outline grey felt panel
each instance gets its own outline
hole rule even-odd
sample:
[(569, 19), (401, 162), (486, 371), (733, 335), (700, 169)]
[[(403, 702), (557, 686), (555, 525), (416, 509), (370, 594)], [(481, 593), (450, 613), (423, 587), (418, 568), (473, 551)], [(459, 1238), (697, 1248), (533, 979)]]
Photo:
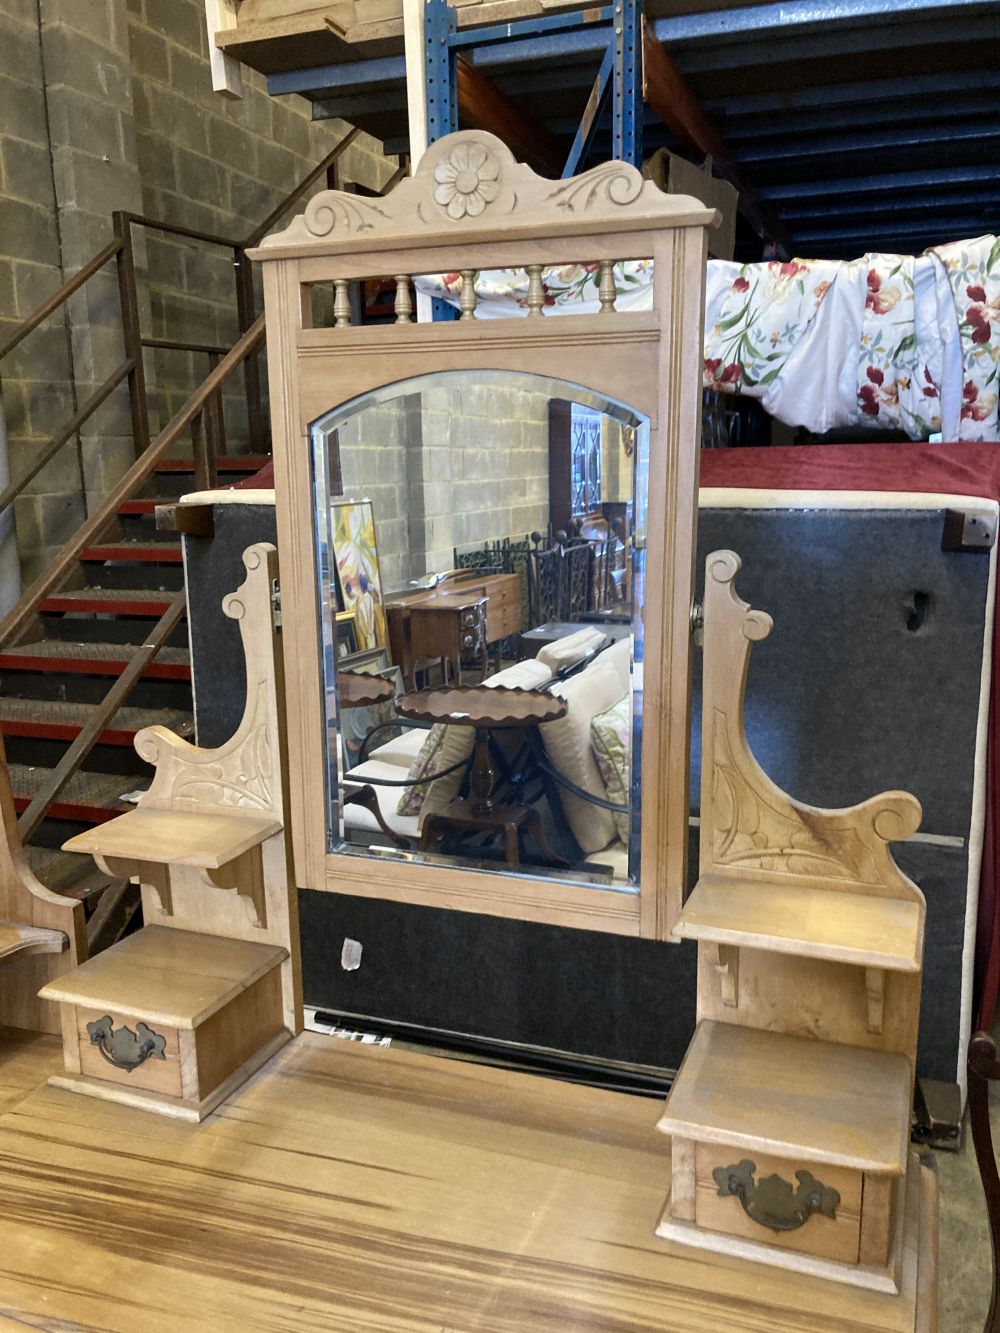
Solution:
[[(921, 887), (927, 901), (927, 914), (917, 1067), (920, 1076), (951, 1082), (957, 1081), (961, 1019), (960, 1011), (968, 857), (964, 850), (909, 842), (894, 849), (897, 864)], [(971, 970), (971, 957), (966, 964)]]
[[(747, 695), (746, 732), (757, 759), (776, 782), (800, 800), (822, 806), (847, 805), (896, 786), (913, 792), (923, 804), (925, 833), (969, 836), (989, 564), (988, 555), (942, 552), (943, 511), (812, 511), (709, 509), (699, 515), (699, 588), (703, 579), (704, 557), (715, 548), (730, 547), (744, 559), (736, 588), (745, 601), (770, 613), (776, 623), (770, 637), (753, 648)], [(693, 711), (694, 805), (698, 803), (700, 701)], [(696, 700), (700, 699), (700, 654), (696, 654)], [(917, 593), (928, 599), (922, 620), (919, 615)]]
[(245, 548), (257, 542), (277, 543), (274, 505), (223, 504), (214, 506), (214, 537), (183, 536), (188, 595), (188, 614), (195, 699), (195, 718), (198, 743), (206, 748), (221, 745), (234, 733), (243, 717), (246, 691), (244, 661), (238, 624), (221, 613), (222, 599), (242, 584), (246, 573), (242, 558)]

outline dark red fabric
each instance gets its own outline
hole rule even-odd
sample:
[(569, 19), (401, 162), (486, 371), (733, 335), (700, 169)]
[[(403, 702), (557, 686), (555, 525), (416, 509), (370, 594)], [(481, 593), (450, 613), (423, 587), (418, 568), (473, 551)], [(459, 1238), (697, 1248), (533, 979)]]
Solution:
[(274, 464), (270, 459), (256, 474), (229, 485), (226, 489), (274, 489)]
[[(848, 445), (709, 450), (701, 453), (701, 486), (783, 489), (855, 490), (958, 494), (1000, 500), (1000, 446), (999, 442), (931, 445)], [(996, 767), (1000, 732), (1000, 617), (995, 616), (987, 756), (986, 811), (974, 978), (976, 1028), (990, 1028), (995, 1013), (1000, 979), (1000, 915), (997, 890), (1000, 885), (1000, 850), (997, 839), (1000, 792)]]

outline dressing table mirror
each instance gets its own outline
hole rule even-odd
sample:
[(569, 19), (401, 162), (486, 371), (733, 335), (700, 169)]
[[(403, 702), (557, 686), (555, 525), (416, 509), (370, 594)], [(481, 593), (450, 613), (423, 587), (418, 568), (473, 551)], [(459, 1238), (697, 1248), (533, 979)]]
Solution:
[[(683, 898), (688, 823), (689, 670), (706, 231), (715, 215), (691, 198), (664, 194), (627, 164), (611, 163), (563, 182), (541, 179), (489, 134), (470, 130), (446, 137), (428, 149), (414, 176), (377, 200), (327, 190), (254, 253), (264, 272), (289, 734), (291, 801), (297, 882), (302, 887), (666, 940)], [(476, 274), (495, 267), (527, 270), (526, 318), (476, 318)], [(414, 323), (413, 276), (450, 273), (461, 290), (461, 319)], [(600, 313), (547, 317), (543, 268), (569, 266), (592, 291)], [(618, 310), (615, 265), (636, 260), (655, 264), (652, 310)], [(396, 287), (391, 323), (357, 323), (359, 285), (389, 273)], [(379, 693), (354, 679), (366, 670), (394, 680), (395, 698), (359, 711)]]

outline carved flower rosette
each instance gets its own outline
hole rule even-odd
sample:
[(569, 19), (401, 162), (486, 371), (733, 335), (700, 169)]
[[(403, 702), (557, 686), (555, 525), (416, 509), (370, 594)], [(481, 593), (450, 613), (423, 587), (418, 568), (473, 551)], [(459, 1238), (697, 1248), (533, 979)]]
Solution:
[(499, 194), (501, 170), (499, 161), (482, 143), (474, 142), (457, 143), (449, 153), (438, 160), (433, 171), (434, 184), (433, 197), (446, 216), (455, 221), (479, 216)]

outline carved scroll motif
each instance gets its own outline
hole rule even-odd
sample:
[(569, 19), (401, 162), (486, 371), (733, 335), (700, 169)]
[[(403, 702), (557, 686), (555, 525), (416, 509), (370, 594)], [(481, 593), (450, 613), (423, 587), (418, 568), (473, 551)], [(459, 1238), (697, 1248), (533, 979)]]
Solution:
[(246, 810), (255, 813), (273, 813), (281, 820), (282, 799), (278, 756), (276, 676), (280, 669), (272, 617), (271, 588), (275, 573), (275, 548), (261, 544), (248, 548), (244, 555), (247, 578), (238, 590), (223, 600), (223, 613), (239, 622), (246, 666), (247, 694), (244, 714), (239, 727), (230, 740), (214, 750), (191, 745), (163, 727), (148, 727), (137, 734), (134, 744), (140, 756), (156, 768), (155, 777), (142, 805)]
[(626, 207), (640, 197), (644, 183), (642, 175), (636, 168), (623, 162), (610, 162), (596, 167), (570, 180), (552, 192), (547, 198), (559, 208), (567, 212), (586, 211), (608, 204), (619, 207)]
[(471, 240), (477, 228), (489, 229), (490, 234), (522, 228), (529, 218), (533, 227), (551, 227), (553, 235), (571, 219), (595, 223), (619, 221), (625, 213), (671, 225), (708, 225), (715, 219), (713, 211), (691, 197), (667, 194), (625, 162), (606, 163), (569, 180), (557, 182), (537, 175), (529, 166), (519, 163), (501, 140), (482, 130), (467, 130), (442, 137), (425, 152), (413, 176), (402, 180), (389, 194), (375, 201), (334, 190), (320, 191), (284, 231), (270, 234), (255, 253), (264, 259), (284, 247), (321, 242), (328, 248), (338, 241), (351, 251), (368, 242), (390, 238), (412, 243), (421, 223), (428, 232), (447, 230)]
[(751, 608), (735, 594), (734, 583), (742, 562), (733, 552), (719, 551), (709, 557), (706, 567), (705, 610), (705, 665), (703, 745), (712, 762), (703, 766), (701, 873), (767, 874), (820, 884), (825, 880), (847, 888), (907, 899), (920, 898), (919, 890), (897, 869), (887, 844), (906, 839), (920, 826), (920, 802), (907, 792), (889, 791), (844, 809), (822, 809), (799, 802), (780, 789), (761, 768), (750, 750), (744, 730), (743, 707), (751, 644), (768, 636), (773, 625), (770, 616)]

